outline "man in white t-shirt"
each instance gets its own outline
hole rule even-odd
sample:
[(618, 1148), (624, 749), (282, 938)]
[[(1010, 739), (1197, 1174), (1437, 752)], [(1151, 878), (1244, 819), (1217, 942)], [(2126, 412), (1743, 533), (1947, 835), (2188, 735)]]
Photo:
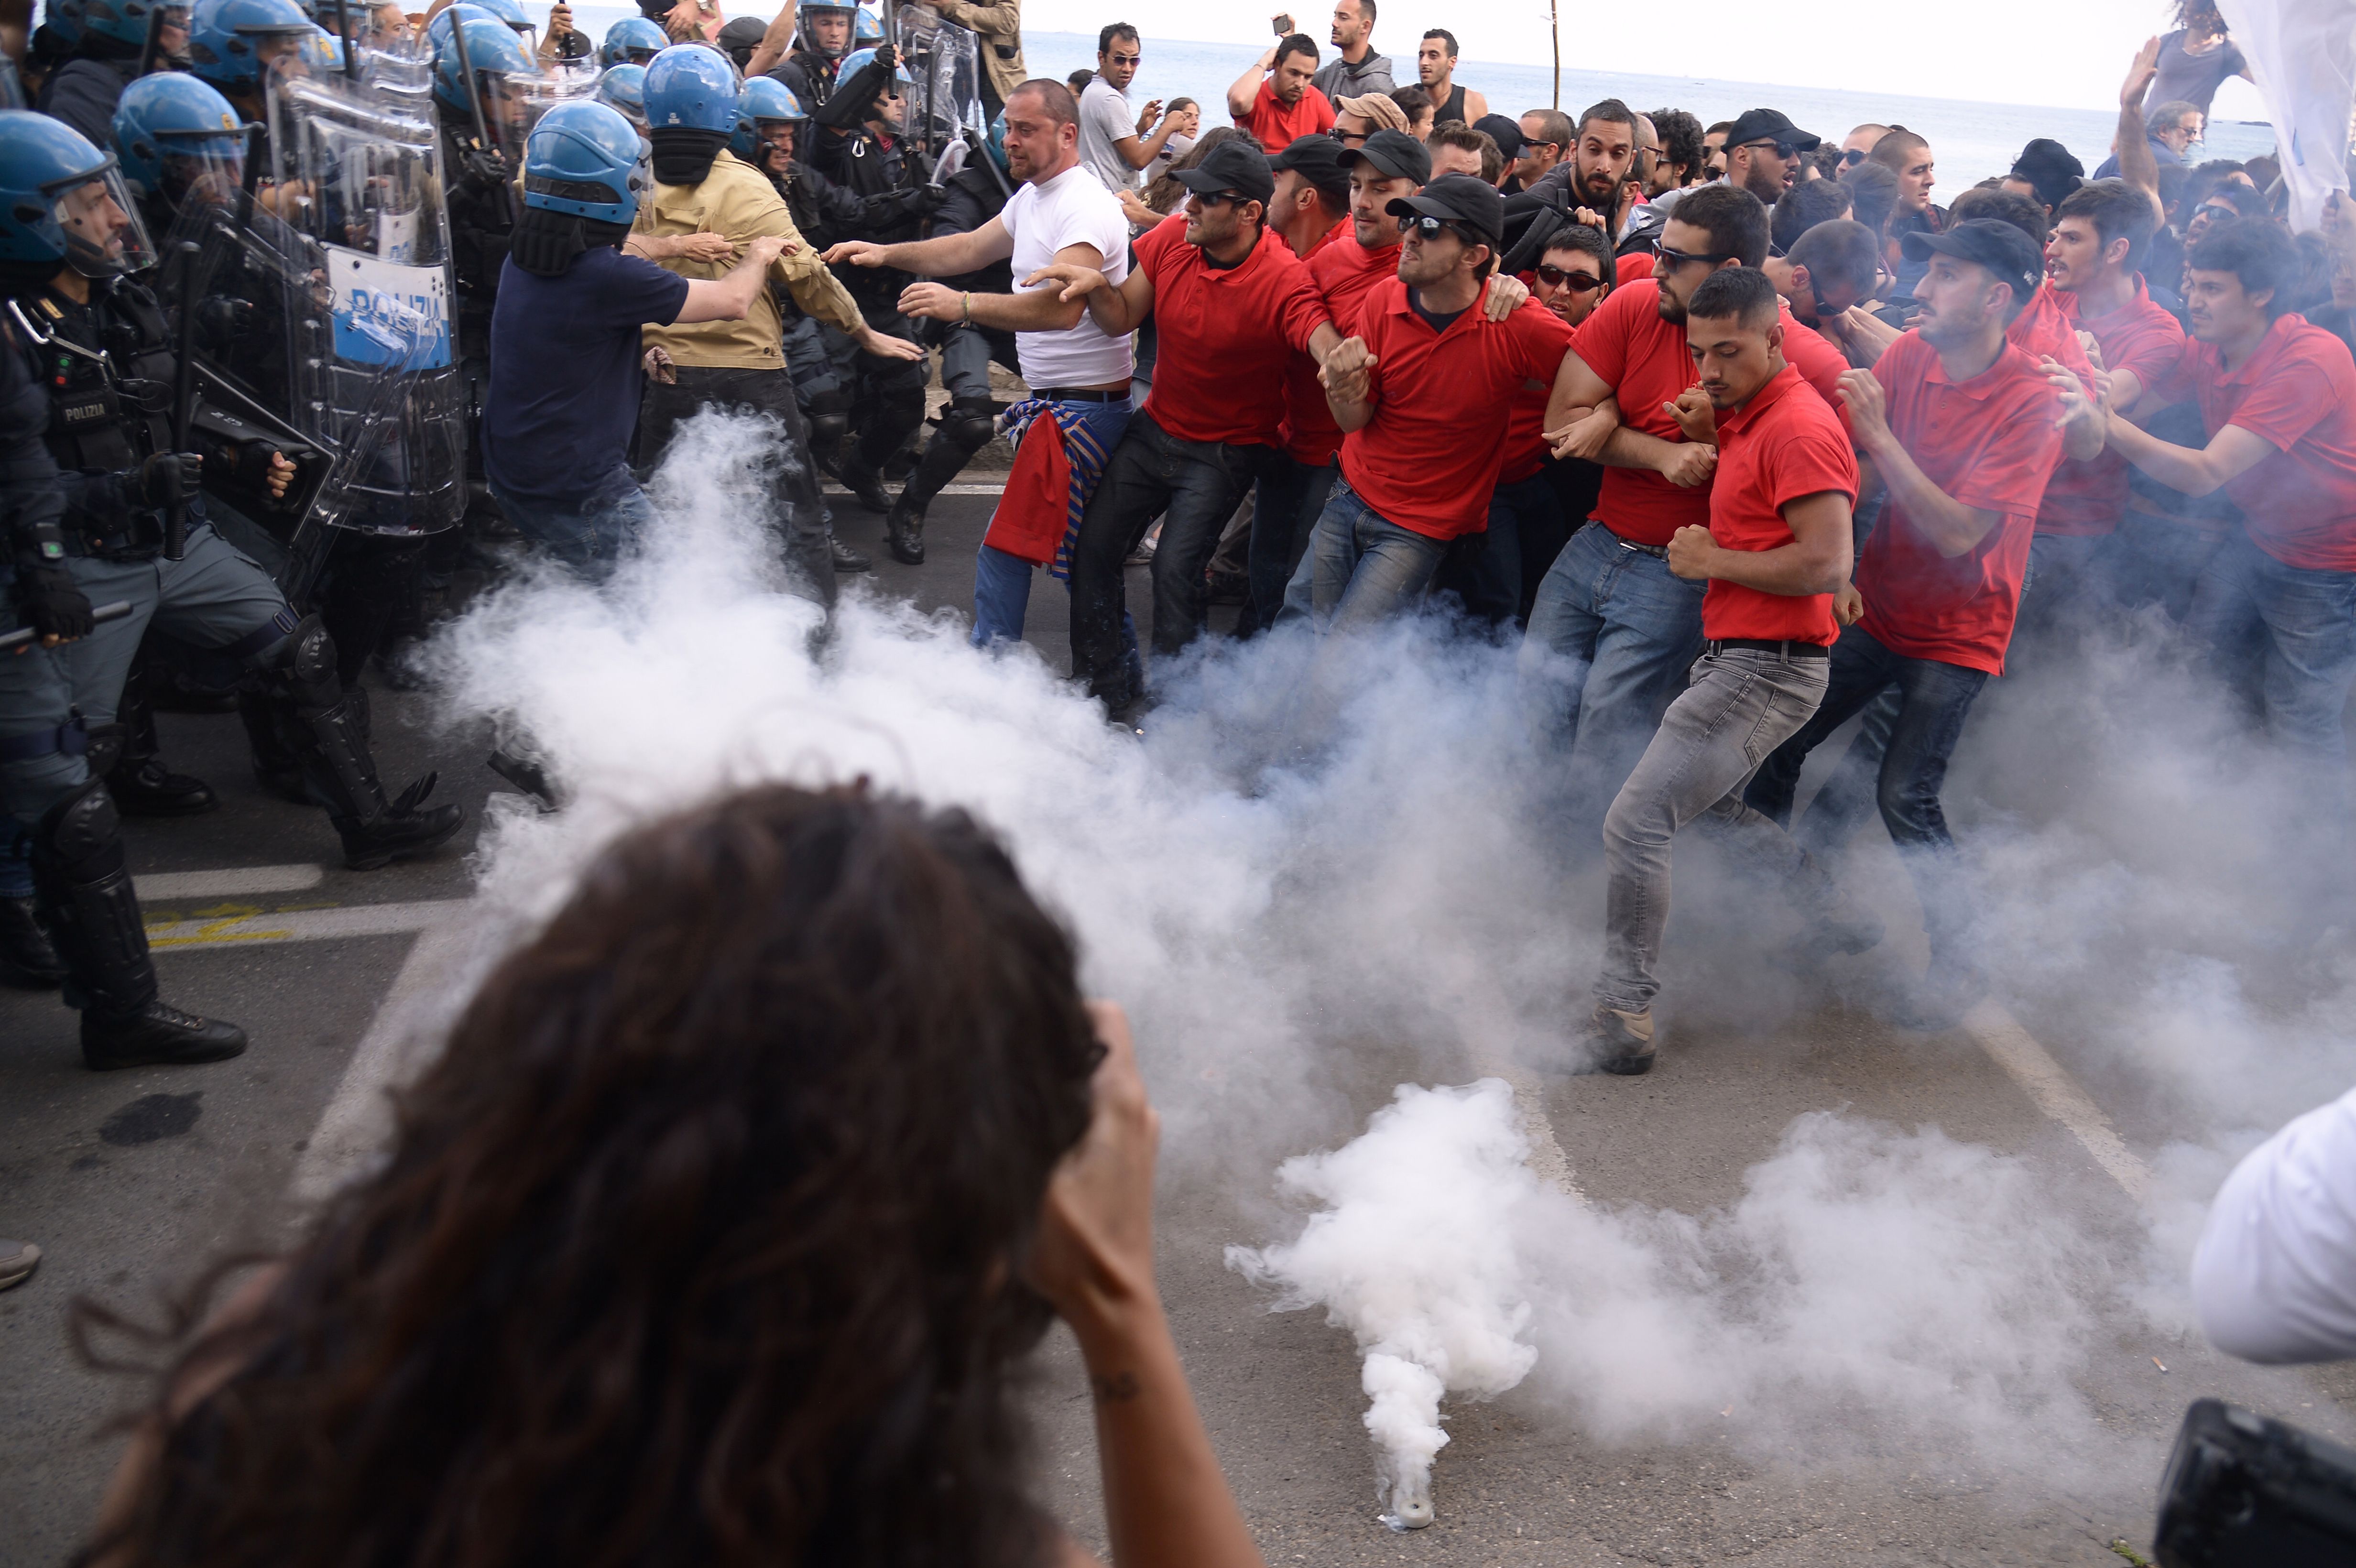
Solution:
[(1178, 114), (1162, 115), (1159, 100), (1149, 101), (1141, 111), (1132, 112), (1125, 95), (1141, 63), (1141, 43), (1138, 31), (1129, 24), (1118, 22), (1104, 27), (1099, 35), (1098, 69), (1079, 96), (1079, 154), (1081, 160), (1110, 191), (1138, 188), (1139, 173), (1155, 161), (1173, 136), (1189, 130)]
[(2245, 1157), (2230, 1176), (2212, 1204), (2193, 1264), (2191, 1292), (2211, 1342), (2230, 1354), (2270, 1365), (2356, 1359), (2356, 1091), (2296, 1119)]
[[(1026, 281), (1051, 265), (1091, 267), (1116, 284), (1129, 273), (1129, 226), (1118, 200), (1079, 160), (1078, 104), (1064, 82), (1033, 78), (1010, 93), (1004, 110), (1007, 171), (1021, 185), (999, 216), (969, 233), (898, 245), (851, 240), (832, 247), (823, 256), (828, 263), (894, 268), (925, 278), (962, 276), (998, 261), (1010, 261), (1015, 291), (1008, 294), (974, 293), (927, 282), (912, 283), (897, 304), (904, 315), (1004, 328), (1015, 332), (1023, 377), (1042, 409), (1024, 437), (1082, 425), (1102, 453), (1117, 445), (1130, 421), (1130, 338), (1108, 336), (1094, 325), (1082, 300), (1066, 301), (1056, 282), (1033, 286)], [(975, 645), (1021, 638), (1032, 564), (984, 543), (977, 567)], [(1074, 475), (1093, 486), (1093, 466), (1074, 455)]]

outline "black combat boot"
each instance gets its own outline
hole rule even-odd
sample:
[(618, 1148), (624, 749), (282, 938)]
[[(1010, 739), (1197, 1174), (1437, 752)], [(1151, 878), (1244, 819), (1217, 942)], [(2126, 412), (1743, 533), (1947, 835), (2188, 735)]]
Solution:
[(371, 869), (429, 852), (449, 840), (464, 824), (464, 811), (456, 805), (423, 806), (437, 779), (431, 772), (388, 802), (378, 778), (368, 744), (364, 696), (357, 688), (348, 691), (337, 677), (333, 643), (316, 616), (305, 617), (276, 655), (272, 699), (280, 732), (299, 759), (311, 795), (324, 804), (343, 841), (348, 869)]

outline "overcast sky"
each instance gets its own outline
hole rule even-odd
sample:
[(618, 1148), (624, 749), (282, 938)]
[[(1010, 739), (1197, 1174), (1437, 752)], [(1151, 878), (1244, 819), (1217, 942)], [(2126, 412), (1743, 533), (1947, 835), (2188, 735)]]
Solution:
[[(2163, 0), (1981, 0), (1977, 5), (1763, 5), (1755, 1), (1562, 0), (1562, 44), (1565, 67), (2097, 110), (2113, 104), (2136, 45), (2167, 27), (2174, 7)], [(1433, 0), (1384, 0), (1375, 40), (1376, 48), (1405, 64), (1425, 27), (1444, 25), (1458, 35), (1466, 59), (1543, 63), (1550, 59), (1546, 0), (1476, 0), (1451, 5)], [(1033, 29), (1092, 33), (1119, 12), (1151, 37), (1245, 42), (1267, 37), (1274, 6), (1262, 0), (1186, 0), (1152, 5), (1137, 0), (1024, 0), (1024, 22)], [(2238, 80), (2222, 91), (2213, 111), (2219, 119), (2264, 118), (2255, 91)], [(1332, 0), (1287, 0), (1303, 28), (1324, 44)]]

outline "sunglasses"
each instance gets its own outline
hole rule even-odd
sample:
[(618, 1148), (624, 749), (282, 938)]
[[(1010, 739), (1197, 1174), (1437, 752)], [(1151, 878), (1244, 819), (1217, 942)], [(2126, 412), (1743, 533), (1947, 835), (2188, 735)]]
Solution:
[(1843, 168), (1857, 166), (1866, 161), (1868, 155), (1865, 150), (1852, 148), (1844, 151), (1841, 155), (1840, 162)]
[(1452, 233), (1465, 245), (1488, 244), (1489, 240), (1472, 236), (1446, 219), (1428, 215), (1402, 215), (1397, 219), (1401, 235), (1419, 233), (1427, 240), (1445, 231)]
[(1687, 253), (1662, 245), (1656, 250), (1656, 255), (1674, 268), (1692, 263), (1700, 263), (1714, 266), (1735, 258), (1735, 253)]
[(1199, 205), (1205, 208), (1237, 204), (1248, 199), (1235, 192), (1205, 193), (1194, 192), (1194, 200)]
[(1779, 158), (1787, 161), (1799, 156), (1799, 149), (1795, 144), (1787, 142), (1767, 139), (1740, 144), (1751, 148), (1772, 148)]
[(1540, 264), (1535, 270), (1536, 276), (1549, 288), (1568, 288), (1575, 293), (1583, 293), (1603, 287), (1603, 279), (1576, 272), (1550, 264)]

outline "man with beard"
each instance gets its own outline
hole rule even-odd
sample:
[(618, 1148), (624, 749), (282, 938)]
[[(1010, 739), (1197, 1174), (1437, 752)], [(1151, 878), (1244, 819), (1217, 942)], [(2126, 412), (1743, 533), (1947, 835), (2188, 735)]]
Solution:
[(1367, 626), (1419, 599), (1453, 540), (1485, 529), (1489, 499), (1505, 446), (1511, 403), (1528, 381), (1552, 382), (1567, 369), (1570, 330), (1557, 315), (1526, 301), (1501, 319), (1480, 308), (1489, 292), (1504, 221), (1503, 197), (1472, 176), (1434, 177), (1420, 194), (1387, 204), (1404, 233), (1397, 275), (1368, 293), (1352, 334), (1326, 355), (1322, 376), (1335, 421), (1343, 429), (1342, 469), (1312, 540), (1313, 623), (1321, 633)]
[(1419, 83), (1435, 105), (1435, 123), (1444, 124), (1452, 122), (1473, 125), (1490, 112), (1484, 95), (1455, 82), (1453, 76), (1459, 55), (1459, 45), (1454, 34), (1444, 28), (1432, 28), (1423, 35), (1418, 53)]
[(1293, 34), (1280, 39), (1236, 80), (1227, 91), (1227, 106), (1234, 123), (1252, 135), (1265, 155), (1278, 154), (1301, 135), (1331, 133), (1336, 115), (1331, 101), (1312, 83), (1318, 61), (1315, 44), (1306, 35)]
[(1817, 149), (1821, 138), (1798, 129), (1779, 111), (1762, 108), (1748, 111), (1735, 121), (1725, 140), (1726, 179), (1749, 192), (1772, 208), (1798, 179), (1802, 155)]
[(1522, 653), (1523, 674), (1541, 733), (1566, 743), (1574, 788), (1597, 805), (1612, 799), (1644, 747), (1671, 693), (1699, 651), (1701, 592), (1669, 571), (1666, 545), (1679, 528), (1707, 525), (1716, 445), (1691, 438), (1666, 411), (1694, 382), (1684, 331), (1686, 303), (1706, 277), (1726, 266), (1759, 266), (1767, 252), (1768, 214), (1748, 192), (1723, 185), (1695, 190), (1666, 222), (1652, 280), (1622, 285), (1581, 325), (1548, 403), (1543, 427), (1558, 455), (1598, 462), (1606, 470), (1591, 521), (1567, 543), (1537, 590)]
[[(1525, 176), (1525, 191), (1546, 199), (1558, 187), (1572, 208), (1584, 208), (1605, 219), (1607, 231), (1618, 235), (1638, 143), (1637, 115), (1618, 99), (1607, 99), (1589, 108), (1581, 116), (1570, 148), (1560, 162), (1535, 179)], [(1555, 133), (1555, 126), (1537, 123), (1547, 112), (1534, 112), (1522, 117), (1526, 143)]]
[(1608, 812), (1604, 831), (1609, 874), (1605, 957), (1585, 1039), (1595, 1068), (1622, 1076), (1647, 1072), (1656, 1054), (1651, 1005), (1668, 909), (1670, 843), (1680, 827), (1696, 824), (1748, 868), (1780, 878), (1813, 927), (1804, 941), (1814, 950), (1859, 952), (1880, 938), (1879, 918), (1854, 906), (1777, 825), (1743, 803), (1742, 786), (1770, 749), (1809, 720), (1826, 690), (1829, 648), (1837, 637), (1836, 591), (1846, 589), (1851, 560), (1851, 510), (1858, 486), (1858, 469), (1841, 422), (1780, 350), (1793, 329), (1763, 274), (1742, 267), (1714, 272), (1691, 293), (1684, 327), (1700, 379), (1678, 398), (1679, 413), (1708, 423), (1723, 453), (1704, 523), (1681, 526), (1669, 541), (1667, 565), (1681, 583), (1703, 583), (1703, 655)]
[(1329, 101), (1338, 102), (1342, 98), (1389, 92), (1397, 87), (1392, 61), (1371, 48), (1371, 35), (1376, 17), (1376, 0), (1336, 0), (1329, 38), (1338, 53), (1335, 59), (1317, 71), (1312, 82)]

